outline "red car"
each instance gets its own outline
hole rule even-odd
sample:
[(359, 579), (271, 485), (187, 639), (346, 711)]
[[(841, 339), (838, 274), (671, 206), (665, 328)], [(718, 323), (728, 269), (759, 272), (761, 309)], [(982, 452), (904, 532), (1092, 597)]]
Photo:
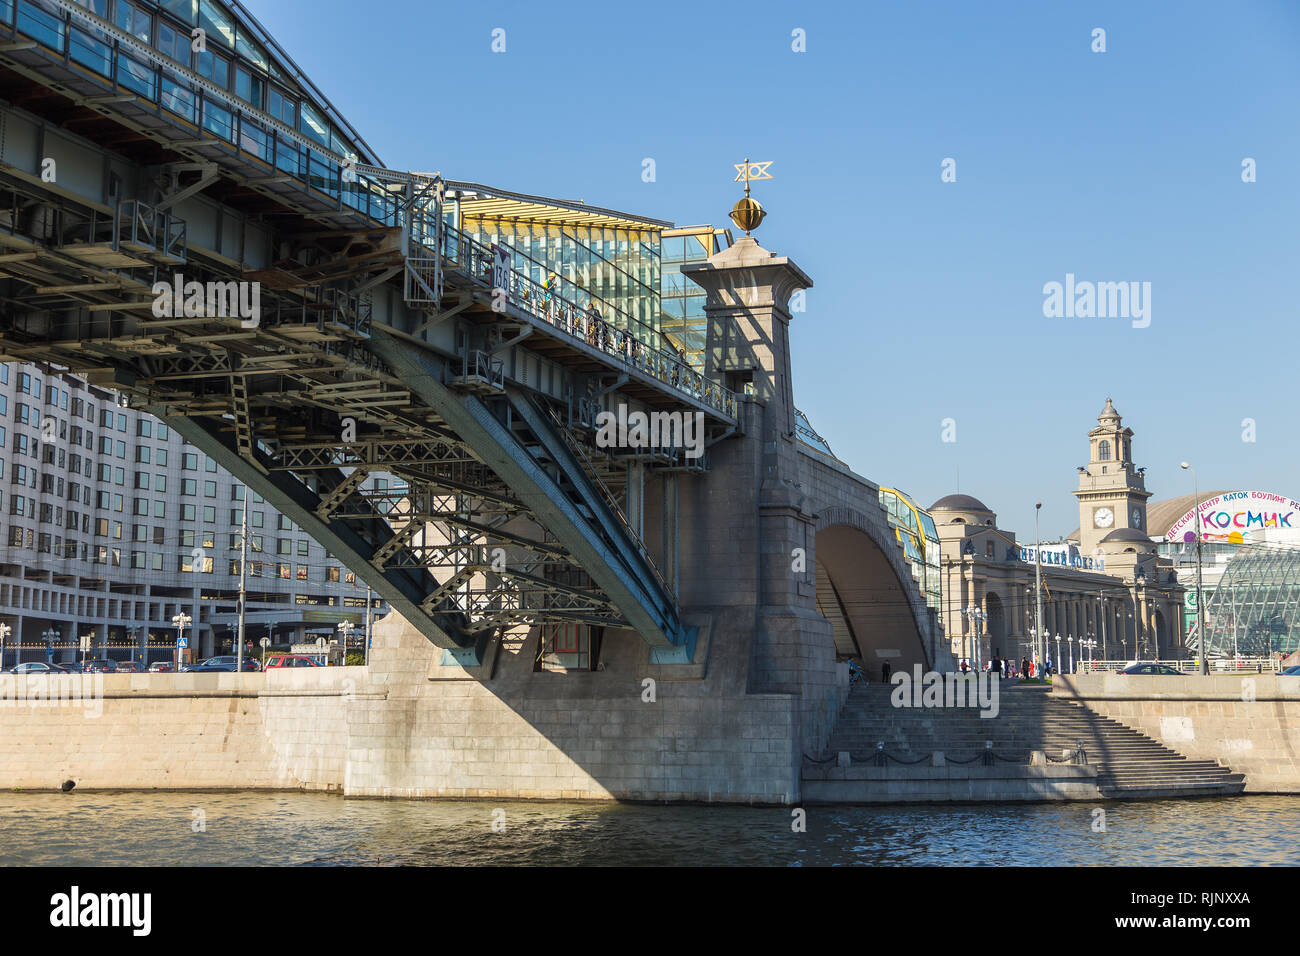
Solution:
[(292, 655), (280, 654), (269, 657), (265, 665), (265, 670), (294, 667), (318, 667), (322, 666), (312, 658), (304, 655)]

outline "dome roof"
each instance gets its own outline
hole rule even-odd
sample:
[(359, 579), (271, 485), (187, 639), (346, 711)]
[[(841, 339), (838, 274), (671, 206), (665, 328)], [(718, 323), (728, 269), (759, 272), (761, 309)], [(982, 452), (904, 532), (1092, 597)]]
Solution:
[(1101, 543), (1120, 542), (1141, 542), (1151, 544), (1150, 536), (1136, 529), (1128, 528), (1119, 528), (1109, 533), (1101, 539)]
[(941, 498), (932, 504), (928, 510), (948, 510), (992, 512), (989, 508), (980, 501), (968, 495), (960, 494), (951, 494)]

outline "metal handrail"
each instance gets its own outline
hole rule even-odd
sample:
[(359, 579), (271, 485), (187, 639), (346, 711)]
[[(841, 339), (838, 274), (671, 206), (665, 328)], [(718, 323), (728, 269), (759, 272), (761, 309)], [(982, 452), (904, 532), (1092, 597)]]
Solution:
[(596, 486), (625, 532), (649, 565), (657, 580), (673, 605), (674, 612), (680, 613), (676, 595), (668, 583), (664, 574), (643, 540), (630, 523), (612, 491), (601, 478), (588, 450), (572, 436), (557, 412), (550, 405), (544, 405), (545, 412), (552, 420), (563, 441), (570, 449), (586, 466), (585, 470), (588, 477)]
[[(1076, 668), (1075, 673), (1082, 674), (1097, 672), (1112, 672), (1121, 670), (1134, 664), (1155, 663), (1165, 665), (1186, 673), (1197, 673), (1200, 669), (1199, 659), (1156, 660), (1130, 659), (1120, 660), (1079, 660), (1075, 662)], [(1258, 673), (1257, 668), (1262, 667), (1264, 672), (1281, 671), (1281, 662), (1275, 659), (1252, 657), (1239, 658), (1211, 658), (1209, 662), (1210, 673), (1241, 672)]]
[[(502, 290), (510, 302), (521, 310), (571, 336), (620, 360), (632, 368), (642, 371), (729, 417), (736, 418), (737, 400), (733, 392), (707, 379), (679, 357), (641, 341), (628, 331), (604, 320), (594, 306), (591, 294), (582, 289), (588, 304), (544, 285), (512, 269), (508, 274), (510, 287)], [(448, 227), (445, 234), (443, 256), (469, 278), (489, 288), (493, 288), (493, 254), (492, 249), (457, 229)]]

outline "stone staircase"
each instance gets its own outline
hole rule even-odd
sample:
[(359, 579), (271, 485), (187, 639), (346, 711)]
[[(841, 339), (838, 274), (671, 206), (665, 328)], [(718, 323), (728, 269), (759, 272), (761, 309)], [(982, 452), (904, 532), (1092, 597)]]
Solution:
[(1244, 777), (1211, 761), (1193, 760), (1114, 720), (1096, 714), (1079, 705), (1050, 696), (1050, 688), (1007, 681), (999, 686), (998, 717), (981, 719), (977, 708), (905, 708), (891, 706), (892, 687), (877, 684), (855, 686), (841, 711), (825, 753), (828, 757), (847, 750), (856, 764), (868, 762), (882, 740), (887, 754), (911, 762), (940, 750), (948, 760), (967, 761), (983, 753), (989, 740), (997, 757), (1028, 764), (1030, 751), (1044, 751), (1055, 761), (1082, 743), (1088, 762), (1098, 768), (1097, 787), (1108, 798), (1157, 798), (1238, 794), (1244, 790)]

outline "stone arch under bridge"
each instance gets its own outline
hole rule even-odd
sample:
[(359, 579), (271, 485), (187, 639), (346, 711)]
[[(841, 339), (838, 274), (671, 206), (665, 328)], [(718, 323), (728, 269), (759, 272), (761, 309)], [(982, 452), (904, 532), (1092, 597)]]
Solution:
[(920, 663), (926, 670), (935, 666), (937, 640), (932, 618), (894, 536), (882, 514), (876, 521), (858, 509), (840, 505), (819, 509), (815, 527), (814, 553), (818, 573), (817, 602), (819, 611), (832, 623), (838, 656), (858, 656), (874, 680), (887, 660), (894, 672)]

